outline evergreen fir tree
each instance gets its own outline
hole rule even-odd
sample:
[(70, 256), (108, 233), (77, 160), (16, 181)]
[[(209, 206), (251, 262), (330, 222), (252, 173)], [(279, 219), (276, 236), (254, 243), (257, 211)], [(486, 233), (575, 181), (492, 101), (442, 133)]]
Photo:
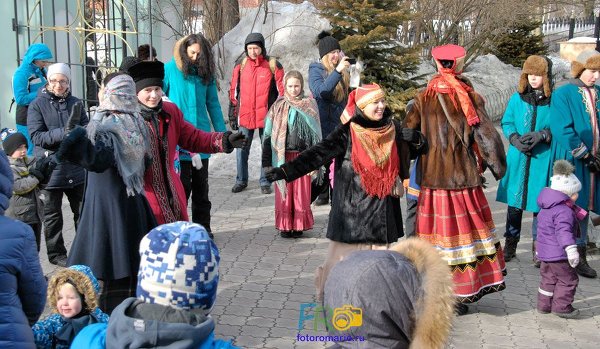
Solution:
[(332, 26), (332, 35), (338, 39), (343, 50), (346, 55), (360, 58), (366, 65), (361, 82), (366, 83), (376, 82), (384, 87), (388, 96), (387, 100), (388, 106), (396, 113), (401, 113), (405, 108), (407, 101), (414, 97), (416, 84), (406, 76), (416, 71), (418, 60), (416, 49), (403, 47), (397, 39), (397, 31), (402, 22), (408, 20), (410, 15), (410, 1), (370, 0), (328, 0), (320, 7), (322, 16), (329, 20)]
[(501, 34), (495, 39), (495, 43), (492, 52), (503, 62), (517, 67), (521, 67), (528, 56), (533, 55), (543, 55), (547, 54), (547, 47), (543, 42), (543, 36), (534, 34), (534, 31), (541, 25), (538, 21), (526, 20), (508, 28), (505, 32)]

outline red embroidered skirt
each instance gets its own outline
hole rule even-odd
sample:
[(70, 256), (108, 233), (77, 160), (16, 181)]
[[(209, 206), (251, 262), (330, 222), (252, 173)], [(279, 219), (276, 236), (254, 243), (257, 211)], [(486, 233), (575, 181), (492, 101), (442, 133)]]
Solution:
[(421, 188), (417, 212), (416, 230), (419, 237), (429, 242), (437, 248), (450, 266), (455, 285), (455, 293), (460, 303), (472, 303), (487, 294), (503, 290), (505, 286), (504, 277), (506, 273), (504, 258), (500, 244), (494, 232), (495, 228), (489, 206), (481, 187), (452, 190)]

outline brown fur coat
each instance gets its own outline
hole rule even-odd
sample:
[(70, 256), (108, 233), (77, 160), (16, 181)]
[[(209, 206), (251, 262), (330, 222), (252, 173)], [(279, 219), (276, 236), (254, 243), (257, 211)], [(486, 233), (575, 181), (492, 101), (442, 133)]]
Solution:
[(419, 159), (420, 186), (435, 189), (459, 189), (480, 186), (482, 182), (473, 150), (473, 145), (476, 141), (485, 166), (490, 169), (496, 179), (502, 178), (506, 169), (506, 161), (504, 147), (500, 136), (486, 113), (483, 98), (475, 92), (469, 93), (474, 106), (480, 119), (480, 124), (470, 127), (461, 109), (456, 109), (448, 95), (442, 95), (449, 114), (447, 118), (437, 96), (428, 96), (422, 91), (415, 97), (415, 101), (404, 122), (405, 126), (413, 129), (420, 130), (428, 141), (429, 151)]

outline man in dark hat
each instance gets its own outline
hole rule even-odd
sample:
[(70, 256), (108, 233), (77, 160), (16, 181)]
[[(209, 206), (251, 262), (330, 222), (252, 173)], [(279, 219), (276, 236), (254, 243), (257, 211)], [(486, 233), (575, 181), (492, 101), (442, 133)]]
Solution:
[(136, 91), (141, 110), (141, 114), (147, 125), (149, 133), (150, 152), (149, 156), (152, 160), (146, 170), (144, 187), (147, 199), (159, 224), (188, 220), (186, 199), (184, 189), (179, 176), (175, 173), (174, 163), (177, 145), (192, 152), (203, 153), (232, 152), (234, 148), (239, 148), (245, 145), (247, 138), (240, 132), (205, 132), (196, 128), (184, 119), (181, 110), (173, 103), (162, 100), (163, 94), (164, 64), (159, 61), (142, 61), (128, 67), (128, 74), (132, 76), (136, 84)]
[[(242, 59), (234, 68), (230, 86), (230, 105), (229, 118), (232, 129), (239, 129), (248, 139), (247, 145), (237, 151), (237, 171), (236, 182), (232, 189), (233, 193), (240, 192), (246, 188), (248, 183), (248, 159), (255, 129), (258, 129), (259, 135), (262, 142), (265, 117), (270, 107), (277, 98), (285, 93), (283, 84), (284, 70), (280, 63), (267, 55), (265, 47), (265, 39), (261, 33), (250, 33), (245, 40), (245, 55)], [(260, 183), (262, 194), (271, 194), (271, 186), (261, 168)]]

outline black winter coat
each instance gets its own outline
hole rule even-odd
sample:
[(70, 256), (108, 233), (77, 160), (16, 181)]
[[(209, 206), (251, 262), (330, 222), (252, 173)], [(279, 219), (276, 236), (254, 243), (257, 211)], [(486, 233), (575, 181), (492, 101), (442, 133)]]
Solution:
[(97, 141), (94, 146), (87, 137), (85, 129), (77, 127), (65, 140), (57, 153), (58, 161), (70, 161), (79, 165), (88, 170), (84, 197), (77, 232), (68, 257), (68, 265), (82, 264), (90, 267), (97, 278), (104, 280), (114, 280), (127, 277), (136, 277), (139, 266), (139, 244), (143, 236), (157, 225), (154, 215), (143, 193), (132, 196), (127, 196), (126, 187), (116, 167), (112, 145)]
[[(27, 122), (28, 130), (35, 148), (34, 153), (37, 159), (41, 159), (57, 151), (64, 137), (65, 132), (65, 128), (74, 104), (81, 103), (79, 99), (69, 94), (67, 98), (60, 98), (49, 92), (45, 87), (39, 90), (38, 95), (30, 105), (29, 104)], [(85, 177), (85, 173), (83, 168), (77, 165), (69, 163), (61, 163), (55, 168), (49, 181), (44, 189), (59, 189), (72, 188), (83, 183)], [(80, 121), (80, 126), (86, 126), (90, 120), (82, 107), (82, 113)]]
[[(320, 167), (335, 158), (334, 182), (332, 198), (332, 207), (330, 212), (327, 233), (327, 238), (334, 241), (346, 243), (390, 244), (395, 242), (404, 235), (399, 198), (388, 196), (382, 199), (367, 195), (361, 184), (361, 179), (353, 169), (351, 156), (352, 150), (352, 145), (350, 133), (350, 122), (338, 127), (323, 141), (301, 153), (298, 158), (281, 166), (286, 174), (286, 181), (290, 182)], [(410, 152), (408, 143), (400, 139), (401, 133), (400, 121), (392, 120), (396, 129), (396, 144), (400, 162), (399, 175), (402, 180), (409, 177)], [(358, 114), (350, 120), (364, 127), (371, 128), (381, 127), (390, 120), (387, 118), (378, 122), (370, 121)]]

